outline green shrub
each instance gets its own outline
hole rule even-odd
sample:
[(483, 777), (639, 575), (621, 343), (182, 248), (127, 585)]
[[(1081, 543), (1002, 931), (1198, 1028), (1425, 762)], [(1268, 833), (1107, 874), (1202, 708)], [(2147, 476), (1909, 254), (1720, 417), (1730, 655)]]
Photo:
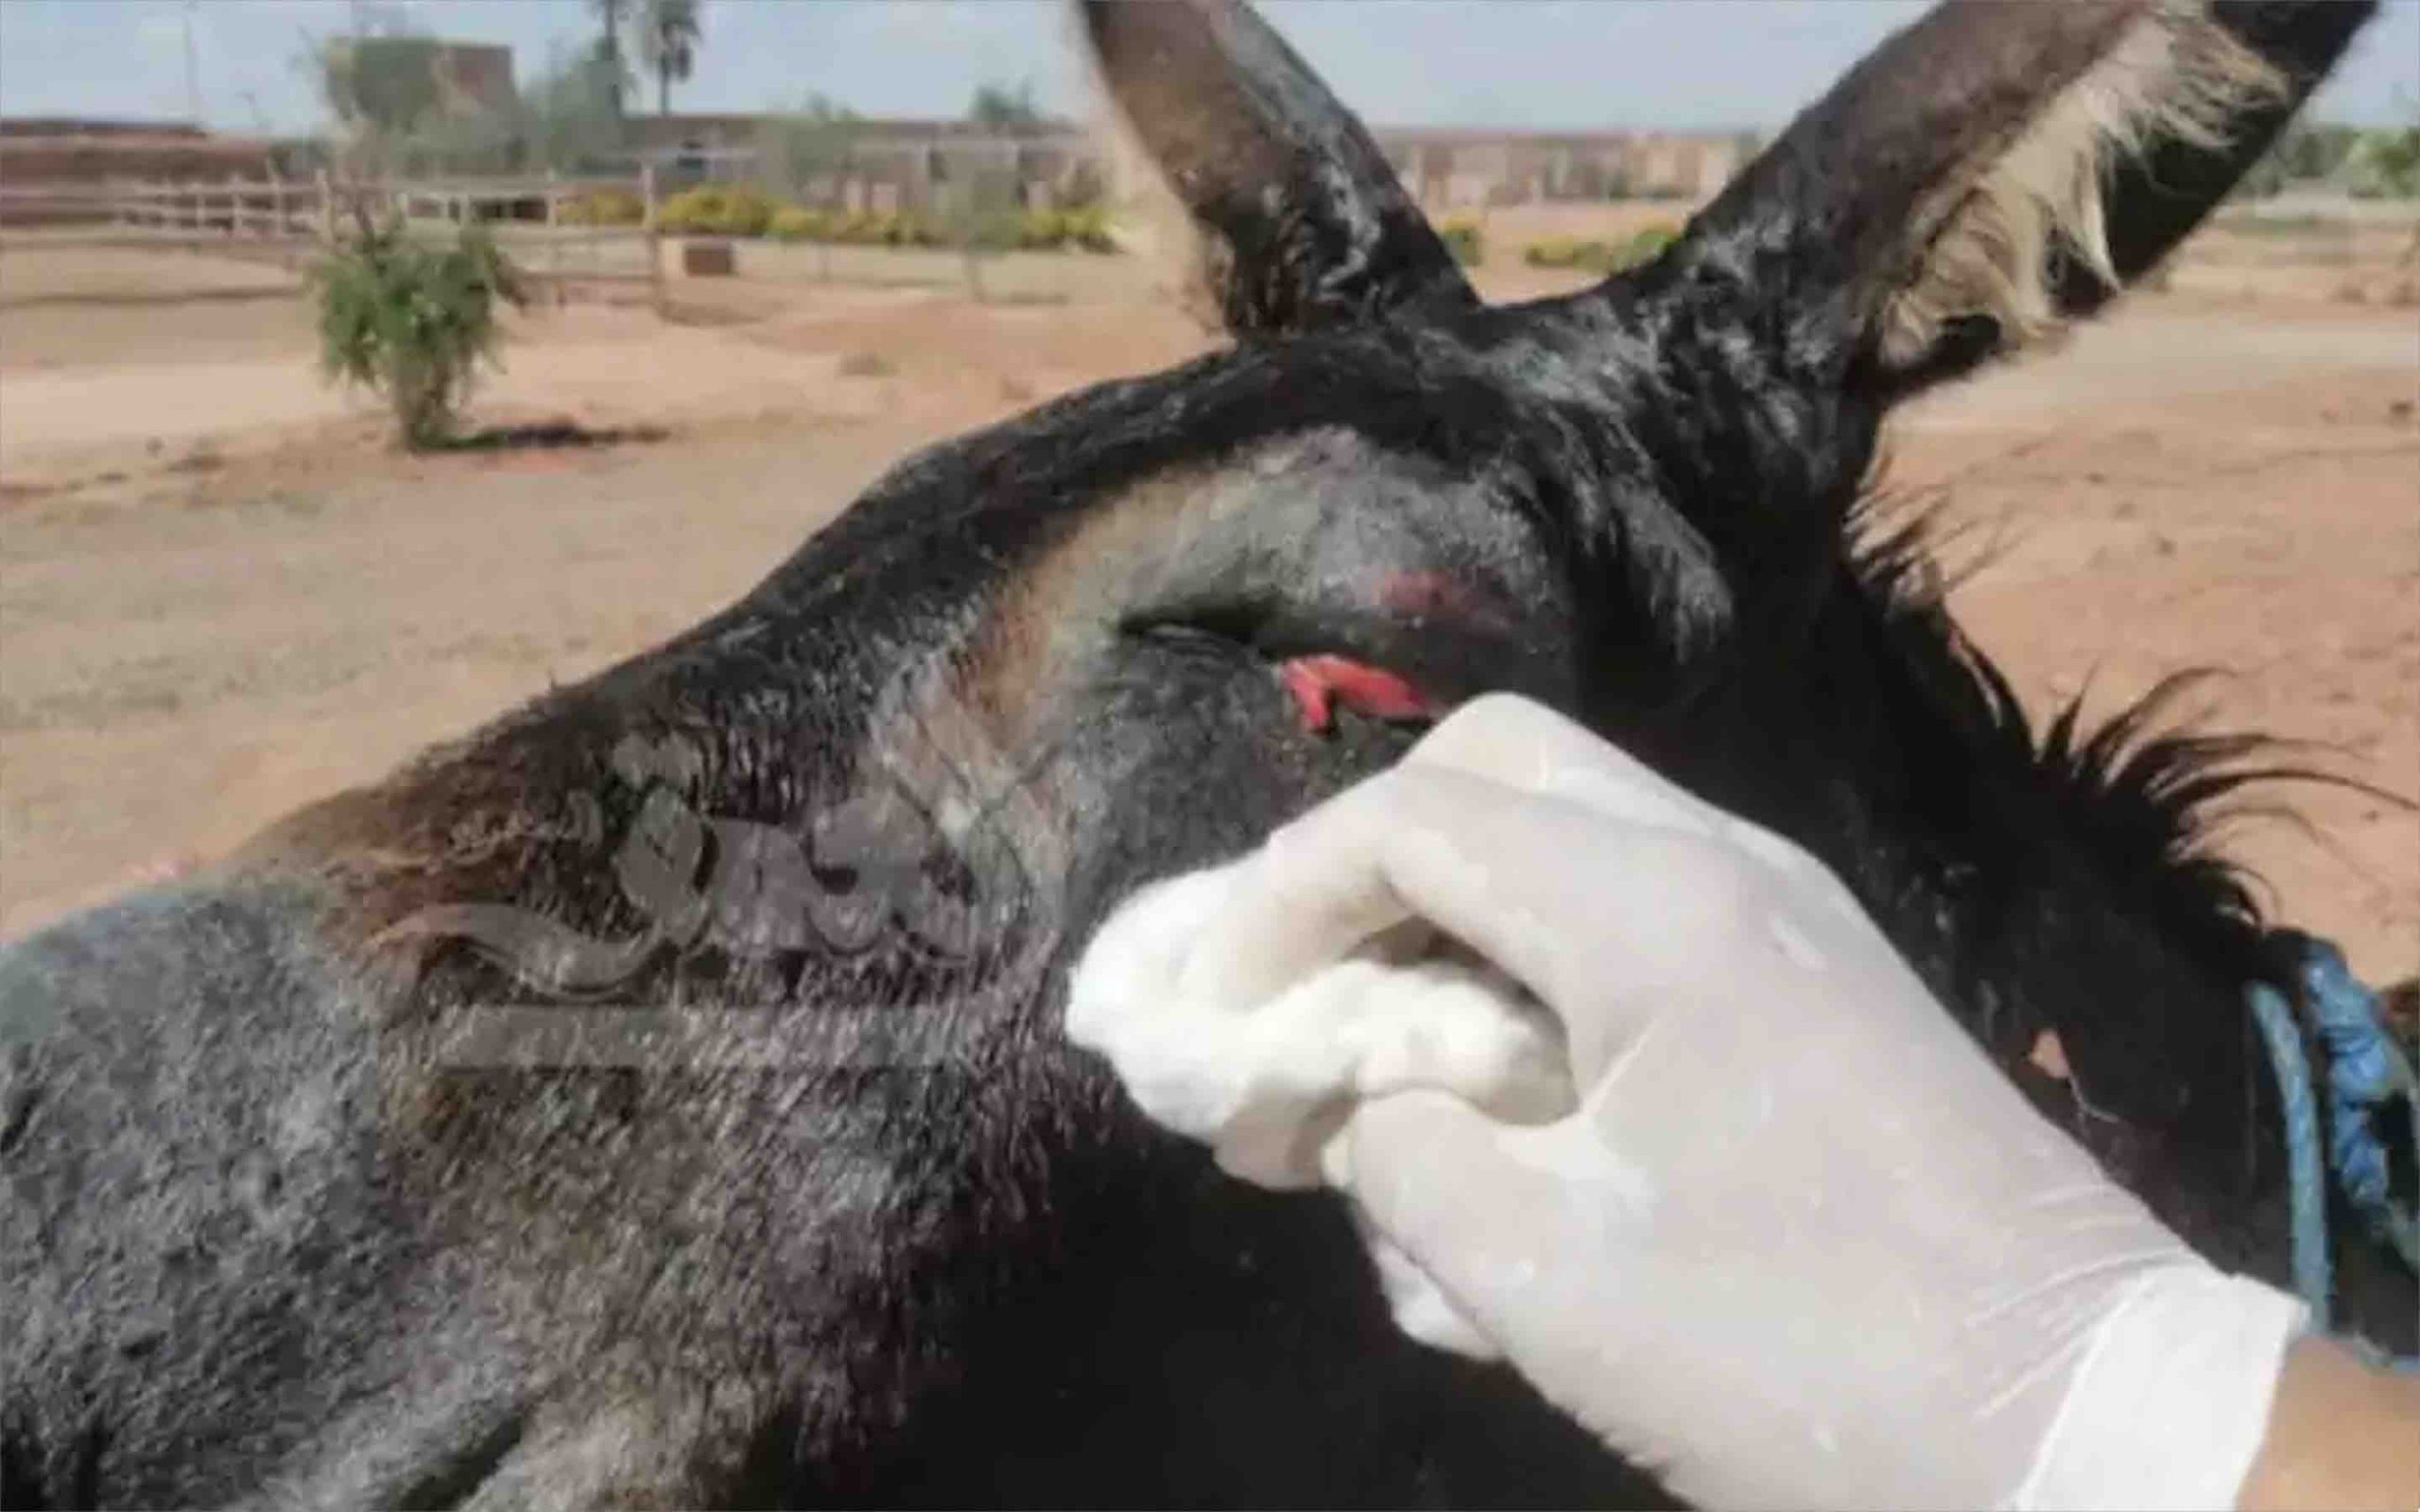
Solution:
[(775, 209), (765, 195), (745, 186), (703, 185), (676, 194), (665, 201), (659, 212), (659, 228), (667, 233), (722, 235), (747, 237), (764, 234)]
[(2420, 198), (2420, 124), (2408, 127), (2364, 131), (2350, 154), (2353, 197), (2365, 199)]
[(1530, 245), (1524, 251), (1524, 261), (1531, 266), (1578, 269), (1609, 276), (1651, 261), (1676, 239), (1680, 229), (1668, 223), (1658, 223), (1641, 229), (1619, 244), (1599, 240), (1554, 236)]
[(899, 247), (926, 247), (943, 245), (939, 228), (914, 212), (862, 210), (826, 213), (814, 238), (852, 245)]
[(1548, 268), (1561, 268), (1580, 266), (1584, 247), (1603, 247), (1603, 243), (1583, 243), (1571, 237), (1550, 237), (1530, 244), (1524, 249), (1523, 259), (1529, 266)]
[(670, 197), (659, 207), (657, 228), (667, 234), (695, 234), (706, 232), (705, 218), (706, 202), (700, 191), (685, 191)]
[(387, 397), (406, 448), (423, 451), (449, 438), (458, 407), (470, 389), (479, 362), (495, 362), (497, 301), (519, 306), (527, 302), (523, 280), (483, 228), (465, 227), (452, 247), (415, 242), (398, 220), (373, 225), (365, 217), (357, 235), (313, 264), (307, 278), (317, 302), (321, 368), (332, 380), (361, 385)]
[(1465, 266), (1478, 266), (1484, 262), (1484, 241), (1481, 228), (1476, 220), (1466, 217), (1454, 217), (1444, 221), (1437, 228), (1440, 237), (1457, 263)]
[(633, 226), (644, 222), (645, 203), (636, 193), (619, 189), (602, 189), (583, 192), (564, 200), (559, 217), (567, 224), (590, 226)]
[(768, 197), (753, 189), (732, 188), (724, 191), (719, 207), (719, 228), (724, 233), (738, 236), (753, 236), (765, 234), (776, 207)]
[(768, 225), (768, 234), (783, 242), (818, 242), (830, 240), (834, 217), (822, 210), (786, 204), (774, 211)]
[(897, 248), (945, 246), (946, 240), (940, 226), (914, 211), (901, 211), (889, 213), (882, 228), (884, 244)]
[[(979, 249), (1075, 250), (1107, 254), (1118, 251), (1105, 207), (1096, 205), (1053, 209), (1009, 210), (946, 222), (915, 211), (828, 210), (791, 205), (770, 209), (764, 232), (784, 241), (905, 248), (947, 248), (970, 245)], [(674, 202), (668, 200), (664, 212), (666, 231), (683, 229), (713, 215), (688, 204), (680, 206), (677, 226)]]
[(1064, 234), (1061, 245), (1097, 254), (1114, 254), (1121, 249), (1112, 232), (1108, 210), (1104, 204), (1094, 202), (1066, 208), (1056, 213)]
[(1011, 241), (1017, 249), (1028, 250), (1059, 250), (1068, 246), (1070, 233), (1068, 213), (1046, 207), (1024, 211), (1016, 215), (1011, 229)]
[(1620, 262), (1615, 271), (1642, 265), (1656, 258), (1679, 237), (1681, 228), (1674, 223), (1661, 222), (1645, 227), (1634, 232), (1617, 254)]

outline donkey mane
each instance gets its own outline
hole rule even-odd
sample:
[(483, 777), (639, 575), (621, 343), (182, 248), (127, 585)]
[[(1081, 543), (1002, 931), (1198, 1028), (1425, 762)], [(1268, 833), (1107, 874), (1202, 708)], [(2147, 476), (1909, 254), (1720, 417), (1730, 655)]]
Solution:
[[(2244, 818), (2291, 817), (2286, 809), (2244, 799), (2248, 789), (2274, 782), (2372, 788), (2332, 772), (2287, 759), (2299, 743), (2256, 732), (2207, 729), (2202, 714), (2178, 708), (2187, 697), (2224, 673), (2215, 668), (2188, 668), (2164, 676), (2133, 701), (2093, 720), (2080, 693), (2034, 720), (1994, 657), (1970, 638), (1947, 610), (1936, 551), (1943, 534), (1937, 504), (1910, 516), (1887, 494), (1868, 492), (1851, 514), (1848, 572), (1914, 685), (1979, 762), (2031, 774), (2031, 791), (2052, 805), (2063, 837), (2084, 856), (2118, 901), (2184, 942), (2217, 973), (2246, 982), (2273, 971), (2260, 947), (2267, 921), (2256, 894), (2262, 879), (2221, 849), (2221, 833)], [(1977, 901), (2005, 906), (2014, 895), (2004, 887)]]

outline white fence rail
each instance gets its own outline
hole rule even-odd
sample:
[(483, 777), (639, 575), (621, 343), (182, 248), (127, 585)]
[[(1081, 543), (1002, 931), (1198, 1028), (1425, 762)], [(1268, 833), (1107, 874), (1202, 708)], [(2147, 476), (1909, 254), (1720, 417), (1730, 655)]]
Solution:
[[(236, 177), (164, 182), (126, 180), (49, 185), (0, 184), (0, 237), (41, 246), (176, 247), (273, 259), (297, 266), (332, 243), (359, 216), (397, 220), (417, 233), (475, 223), (489, 227), (527, 274), (557, 290), (575, 283), (647, 283), (658, 308), (664, 307), (659, 201), (651, 164), (631, 179), (544, 177), (444, 180), (339, 180), (324, 171), (307, 180)], [(582, 225), (574, 204), (604, 190), (636, 197), (643, 210), (637, 225)]]

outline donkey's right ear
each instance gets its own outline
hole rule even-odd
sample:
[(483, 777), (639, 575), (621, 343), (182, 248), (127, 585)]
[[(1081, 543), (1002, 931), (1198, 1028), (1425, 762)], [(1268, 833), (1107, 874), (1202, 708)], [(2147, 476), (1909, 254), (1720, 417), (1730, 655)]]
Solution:
[(1477, 301), (1451, 257), (1365, 129), (1289, 47), (1240, 0), (1084, 0), (1080, 9), (1105, 82), (1207, 241), (1210, 280), (1229, 330), (1240, 337), (1285, 335), (1375, 318), (1413, 304), (1469, 305)]
[(2094, 313), (2168, 253), (2226, 194), (2342, 53), (2376, 4), (2254, 0), (1953, 0), (1888, 40), (1802, 117), (1696, 219), (1673, 261), (1726, 274), (1780, 301), (1785, 338), (1794, 357), (1897, 395), (2031, 344), (2071, 318)]

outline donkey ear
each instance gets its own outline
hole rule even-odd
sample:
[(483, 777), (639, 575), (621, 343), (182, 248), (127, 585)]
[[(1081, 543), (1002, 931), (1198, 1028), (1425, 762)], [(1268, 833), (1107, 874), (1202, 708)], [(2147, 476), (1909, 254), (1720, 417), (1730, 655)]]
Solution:
[(2303, 4), (2269, 0), (1952, 1), (1887, 41), (1794, 125), (1698, 218), (1687, 240), (1697, 250), (1788, 298), (1793, 351), (1824, 354), (1896, 394), (2035, 343), (2069, 319), (2096, 312), (2174, 247), (2229, 190), (2341, 55), (2376, 4)]
[(1368, 132), (1278, 35), (1239, 0), (1084, 0), (1080, 10), (1109, 90), (1207, 239), (1211, 281), (1229, 330), (1239, 337), (1276, 335), (1366, 320), (1415, 304), (1470, 305), (1477, 298)]

